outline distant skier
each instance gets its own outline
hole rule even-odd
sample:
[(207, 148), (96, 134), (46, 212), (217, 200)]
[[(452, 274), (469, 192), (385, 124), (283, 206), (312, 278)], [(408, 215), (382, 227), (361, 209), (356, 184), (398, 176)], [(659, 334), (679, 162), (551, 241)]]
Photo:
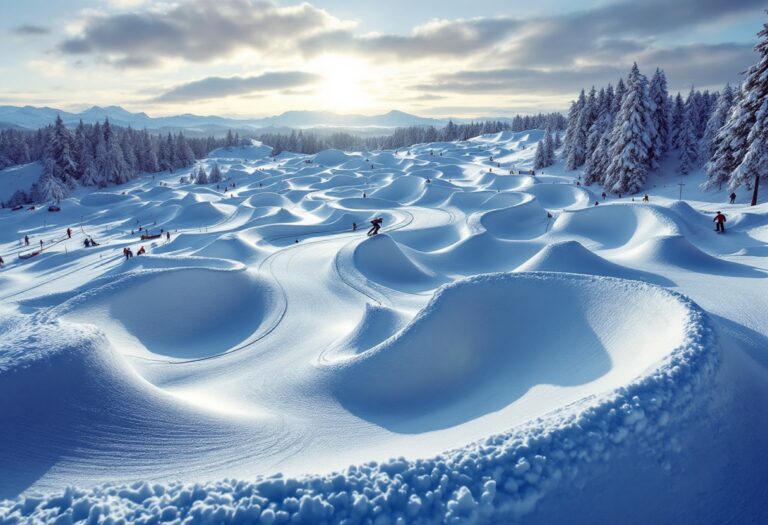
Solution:
[(601, 194), (603, 200), (605, 200), (607, 196), (606, 192), (602, 192), (602, 196)]
[(352, 230), (353, 232), (357, 230), (357, 226), (356, 222), (353, 222), (352, 226)]
[(25, 246), (29, 246), (30, 244), (29, 238), (26, 234), (24, 238)]
[(594, 204), (594, 206), (598, 206), (599, 205), (599, 201), (596, 200)]
[(171, 241), (171, 236), (169, 231), (167, 232), (166, 233), (166, 241), (169, 242)]
[(72, 232), (71, 228), (68, 227), (66, 231), (69, 240), (72, 236)]
[(372, 225), (371, 229), (367, 232), (367, 235), (370, 236), (376, 235), (379, 231), (383, 222), (383, 218), (379, 217), (370, 221)]
[(41, 252), (43, 250), (43, 246), (44, 244), (42, 238), (40, 241), (40, 248)]
[(146, 250), (145, 250), (144, 246), (141, 246), (139, 250), (138, 250), (136, 255), (138, 256), (146, 254)]
[(1, 255), (0, 258), (0, 267), (1, 269), (4, 265), (5, 264), (3, 259)]
[(649, 198), (648, 194), (645, 194), (642, 200), (644, 201), (642, 202), (649, 202)]
[(724, 225), (726, 221), (725, 215), (719, 210), (713, 220), (715, 223), (716, 227), (715, 231), (719, 233), (725, 233), (725, 229)]
[(729, 197), (729, 200), (730, 204), (735, 204), (736, 198), (737, 197), (735, 193), (736, 192), (732, 192)]
[(89, 248), (91, 246), (91, 242), (89, 238), (86, 238), (84, 241), (84, 246), (85, 248)]
[(363, 196), (363, 198), (367, 198), (367, 195), (364, 191)]

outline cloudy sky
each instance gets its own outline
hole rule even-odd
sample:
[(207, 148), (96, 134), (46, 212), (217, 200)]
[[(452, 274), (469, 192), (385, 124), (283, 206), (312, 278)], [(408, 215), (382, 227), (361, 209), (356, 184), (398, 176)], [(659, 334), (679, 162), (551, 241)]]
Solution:
[(752, 48), (765, 17), (763, 0), (470, 0), (391, 0), (375, 2), (344, 0), (315, 0), (308, 2), (257, 0), (23, 0), (0, 0), (0, 104), (48, 106), (75, 111), (94, 105), (118, 105), (154, 116), (183, 113), (262, 117), (290, 110), (325, 110), (372, 114), (397, 109), (424, 115), (475, 117), (565, 109), (579, 88), (615, 82), (636, 61), (649, 76), (658, 65), (666, 70), (671, 90), (717, 89), (726, 82), (739, 82), (741, 72), (757, 59)]

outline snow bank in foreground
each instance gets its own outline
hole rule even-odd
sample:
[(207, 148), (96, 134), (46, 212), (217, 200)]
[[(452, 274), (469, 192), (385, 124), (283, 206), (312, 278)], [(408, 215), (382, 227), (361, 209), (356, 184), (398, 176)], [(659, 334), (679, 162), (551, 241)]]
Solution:
[[(416, 460), (397, 459), (351, 467), (342, 473), (298, 479), (270, 478), (252, 482), (232, 480), (196, 485), (139, 483), (115, 486), (108, 485), (86, 490), (71, 488), (56, 494), (41, 496), (29, 495), (0, 503), (0, 523), (44, 522), (62, 524), (85, 520), (92, 524), (108, 518), (110, 523), (148, 523), (162, 521), (181, 523), (372, 523), (376, 524), (489, 522), (517, 517), (531, 511), (542, 497), (564, 479), (573, 481), (587, 475), (589, 464), (605, 461), (623, 451), (640, 449), (659, 456), (675, 449), (675, 427), (693, 415), (703, 391), (711, 385), (718, 363), (715, 336), (704, 312), (685, 297), (648, 286), (648, 290), (664, 295), (684, 308), (684, 341), (644, 375), (608, 395), (553, 413), (546, 422), (540, 420), (432, 459)], [(566, 277), (588, 282), (592, 277)]]

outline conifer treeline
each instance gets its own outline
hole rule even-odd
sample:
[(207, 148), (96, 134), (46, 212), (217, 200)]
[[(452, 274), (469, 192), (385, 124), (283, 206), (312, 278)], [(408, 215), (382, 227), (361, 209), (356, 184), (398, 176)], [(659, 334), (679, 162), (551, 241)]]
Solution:
[(626, 80), (620, 79), (615, 89), (610, 85), (597, 91), (594, 87), (587, 94), (583, 89), (569, 110), (562, 156), (569, 170), (584, 168), (584, 184), (600, 184), (610, 193), (636, 193), (644, 188), (648, 172), (657, 169), (661, 160), (668, 155), (673, 155), (679, 173), (683, 176), (704, 165), (707, 173), (705, 188), (739, 187), (756, 188), (760, 180), (768, 178), (768, 24), (764, 24), (756, 49), (759, 55), (758, 62), (747, 71), (745, 80), (738, 89), (726, 85), (720, 94), (691, 89), (686, 98), (679, 94), (669, 97), (664, 71), (657, 69), (650, 83), (635, 64)]
[(584, 168), (584, 184), (600, 184), (609, 192), (618, 194), (639, 192), (644, 188), (648, 172), (657, 169), (662, 159), (673, 151), (677, 152), (679, 173), (686, 174), (704, 163), (701, 152), (707, 149), (705, 136), (712, 117), (719, 105), (730, 100), (731, 87), (725, 87), (724, 95), (691, 89), (685, 100), (679, 93), (673, 99), (669, 96), (664, 71), (657, 68), (650, 83), (634, 64), (626, 80), (620, 79), (615, 89), (611, 84), (597, 91), (594, 87), (587, 93), (583, 90), (569, 110), (563, 155), (568, 170)]
[(54, 125), (31, 132), (8, 130), (0, 132), (0, 169), (13, 165), (36, 161), (43, 162), (43, 172), (41, 177), (28, 194), (19, 189), (7, 204), (12, 205), (34, 202), (56, 201), (65, 197), (77, 185), (99, 187), (123, 183), (135, 178), (139, 172), (154, 173), (188, 167), (217, 147), (238, 145), (240, 138), (230, 133), (225, 139), (208, 138), (187, 138), (182, 133), (162, 135), (151, 134), (146, 130), (137, 130), (110, 125), (109, 120), (91, 125), (81, 122), (73, 131), (66, 127), (58, 116)]

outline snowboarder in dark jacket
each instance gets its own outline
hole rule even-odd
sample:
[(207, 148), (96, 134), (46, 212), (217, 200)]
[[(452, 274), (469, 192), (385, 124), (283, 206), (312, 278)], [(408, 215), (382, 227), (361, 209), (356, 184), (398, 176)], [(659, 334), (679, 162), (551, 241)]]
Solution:
[(730, 204), (734, 204), (736, 200), (736, 196), (735, 192), (732, 192), (729, 197), (730, 201)]
[(370, 221), (372, 225), (371, 229), (367, 232), (367, 235), (370, 236), (376, 235), (379, 231), (383, 222), (383, 218), (382, 220), (381, 216)]
[(725, 232), (725, 229), (724, 225), (726, 221), (726, 216), (719, 211), (718, 211), (714, 219), (713, 218), (713, 222), (715, 222), (716, 228), (716, 232), (723, 233)]

